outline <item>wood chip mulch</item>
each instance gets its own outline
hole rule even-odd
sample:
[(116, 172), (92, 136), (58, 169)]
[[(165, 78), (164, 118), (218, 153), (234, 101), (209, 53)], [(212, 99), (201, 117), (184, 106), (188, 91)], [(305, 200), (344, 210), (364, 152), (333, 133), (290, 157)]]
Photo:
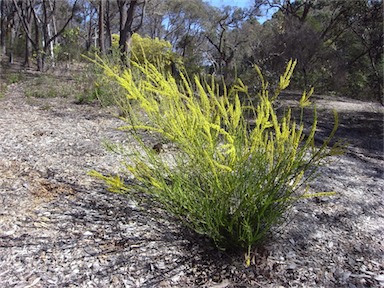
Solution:
[[(367, 153), (360, 147), (351, 147), (345, 155), (334, 157), (332, 164), (322, 168), (320, 178), (310, 185), (310, 191), (336, 191), (337, 196), (327, 198), (302, 200), (292, 211), (295, 217), (262, 247), (253, 252), (252, 265), (246, 269), (242, 256), (217, 251), (208, 240), (191, 232), (155, 205), (136, 203), (127, 196), (109, 193), (101, 183), (86, 174), (92, 169), (107, 173), (119, 173), (119, 156), (107, 153), (100, 144), (106, 139), (122, 143), (128, 141), (127, 137), (115, 129), (121, 124), (110, 109), (75, 104), (68, 99), (44, 99), (26, 98), (24, 92), (28, 83), (19, 83), (8, 87), (7, 95), (0, 102), (0, 287), (239, 287), (384, 287), (384, 217), (383, 192), (384, 188), (382, 151)], [(370, 136), (374, 142), (383, 134)], [(371, 140), (362, 134), (364, 144)], [(376, 116), (382, 119), (383, 113), (381, 109)]]

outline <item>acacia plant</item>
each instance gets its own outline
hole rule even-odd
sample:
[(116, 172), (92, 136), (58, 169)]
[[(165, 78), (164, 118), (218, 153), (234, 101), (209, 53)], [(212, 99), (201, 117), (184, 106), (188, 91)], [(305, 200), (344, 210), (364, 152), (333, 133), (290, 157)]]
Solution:
[[(290, 61), (278, 84), (277, 90), (270, 96), (268, 86), (257, 67), (255, 69), (261, 80), (261, 87), (258, 95), (259, 101), (256, 106), (243, 105), (240, 100), (244, 96), (250, 98), (247, 87), (239, 80), (232, 88), (218, 82), (213, 78), (208, 80), (195, 76), (191, 79), (181, 73), (181, 83), (177, 83), (170, 73), (164, 73), (148, 62), (144, 64), (132, 63), (131, 68), (118, 75), (106, 65), (101, 64), (110, 77), (114, 77), (126, 91), (127, 117), (122, 118), (126, 123), (120, 130), (127, 131), (137, 142), (125, 148), (130, 156), (123, 165), (136, 178), (133, 183), (127, 184), (122, 176), (106, 176), (94, 171), (90, 173), (104, 180), (111, 191), (140, 196), (142, 192), (148, 194), (195, 231), (210, 237), (220, 249), (241, 249), (246, 252), (248, 266), (251, 248), (258, 244), (284, 220), (287, 211), (296, 200), (308, 196), (322, 196), (328, 193), (306, 194), (301, 187), (309, 181), (325, 158), (335, 152), (336, 147), (328, 148), (329, 141), (336, 130), (336, 126), (327, 140), (319, 148), (314, 145), (317, 117), (315, 112), (312, 127), (305, 136), (303, 120), (294, 121), (289, 108), (283, 117), (278, 117), (274, 108), (274, 100), (282, 90), (288, 87), (296, 62)], [(148, 132), (160, 135), (163, 140), (175, 147), (172, 152), (164, 151), (158, 154), (148, 143)], [(300, 102), (301, 109), (310, 104), (309, 98), (314, 89), (308, 93), (304, 92)]]
[[(157, 38), (152, 39), (148, 37), (143, 37), (136, 33), (131, 36), (130, 51), (132, 57), (137, 63), (144, 64), (148, 62), (167, 70), (172, 71), (172, 65), (175, 65), (179, 67), (183, 66), (182, 60), (179, 55), (172, 51), (172, 47), (171, 43), (165, 40)], [(119, 39), (120, 39), (119, 35), (113, 33), (112, 38), (112, 47), (113, 53), (118, 47)], [(119, 61), (114, 61), (117, 63)]]
[[(170, 72), (174, 74), (179, 69), (183, 69), (182, 58), (172, 51), (172, 47), (170, 42), (156, 38), (151, 40), (149, 37), (141, 37), (139, 34), (135, 33), (131, 36), (130, 53), (135, 60), (137, 64), (144, 65), (148, 62), (158, 67), (162, 70)], [(90, 65), (90, 73), (87, 73), (88, 79), (82, 79), (83, 82), (91, 84), (90, 86), (78, 99), (79, 103), (93, 101), (97, 99), (104, 107), (116, 103), (121, 107), (121, 102), (125, 102), (124, 96), (121, 92), (122, 88), (114, 82), (112, 78), (107, 76), (98, 65)], [(115, 73), (120, 74), (122, 69), (128, 65), (121, 62), (119, 43), (120, 36), (117, 34), (112, 34), (112, 44), (110, 53), (106, 55), (102, 55), (103, 60)], [(84, 58), (93, 61), (90, 57), (84, 55)], [(124, 104), (121, 110), (122, 114), (125, 109)], [(96, 53), (96, 58), (98, 57)]]

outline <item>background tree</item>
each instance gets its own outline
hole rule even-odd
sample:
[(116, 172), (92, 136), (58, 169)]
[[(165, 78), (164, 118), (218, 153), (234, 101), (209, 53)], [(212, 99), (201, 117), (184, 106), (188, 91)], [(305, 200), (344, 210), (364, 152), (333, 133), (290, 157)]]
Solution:
[(119, 11), (119, 36), (120, 34), (119, 46), (121, 55), (121, 59), (122, 63), (128, 63), (127, 61), (129, 50), (129, 43), (133, 34), (139, 30), (143, 24), (143, 20), (145, 11), (146, 0), (117, 0)]
[(105, 22), (104, 24), (105, 8), (105, 0), (99, 0), (99, 6), (98, 17), (99, 21), (98, 25), (99, 35), (98, 39), (99, 43), (99, 47), (101, 54), (105, 54), (105, 43), (104, 30)]
[(232, 8), (227, 6), (215, 16), (211, 29), (206, 34), (206, 38), (213, 48), (210, 52), (213, 60), (213, 67), (216, 73), (223, 76), (226, 80), (228, 76), (229, 70), (235, 55), (239, 46), (247, 42), (249, 38), (241, 30), (242, 25), (251, 15), (248, 10), (246, 10), (239, 8)]
[(300, 1), (276, 0), (267, 2), (267, 6), (278, 10), (271, 19), (263, 24), (261, 45), (253, 45), (253, 54), (243, 61), (257, 60), (255, 54), (269, 60), (261, 67), (273, 74), (282, 69), (283, 65), (291, 58), (298, 58), (298, 65), (292, 88), (300, 88), (304, 86), (316, 86), (317, 91), (322, 92), (334, 91), (344, 95), (361, 98), (365, 97), (370, 98), (375, 95), (382, 95), (382, 68), (377, 69), (382, 63), (382, 32), (383, 21), (382, 17), (383, 5), (382, 1), (359, 0), (355, 1), (340, 0), (330, 1), (323, 0), (311, 1)]
[[(110, 58), (113, 33), (119, 35), (119, 55), (123, 63), (128, 63), (129, 49), (132, 35), (137, 32), (144, 38), (163, 40), (171, 43), (173, 51), (180, 56), (188, 73), (214, 73), (231, 81), (239, 75), (251, 88), (254, 84), (252, 73), (254, 63), (260, 65), (267, 79), (275, 79), (289, 60), (297, 58), (298, 62), (292, 82), (291, 89), (301, 89), (308, 86), (315, 86), (319, 93), (333, 93), (360, 98), (372, 98), (381, 99), (383, 92), (383, 4), (382, 0), (305, 0), (256, 0), (246, 8), (230, 7), (217, 8), (202, 0), (43, 0), (13, 0), (0, 2), (0, 43), (2, 56), (6, 54), (11, 62), (14, 57), (23, 57), (26, 67), (34, 60), (39, 70), (43, 70), (46, 58), (52, 61), (75, 59), (85, 51), (106, 53)], [(259, 16), (266, 16), (267, 11), (274, 14), (270, 20), (261, 23)]]
[(209, 27), (212, 15), (214, 15), (215, 10), (204, 2), (200, 0), (183, 1), (177, 0), (166, 1), (166, 12), (165, 16), (166, 22), (164, 38), (172, 44), (176, 52), (183, 57), (183, 61), (186, 68), (191, 72), (199, 72), (205, 61), (204, 56), (206, 54), (207, 48), (205, 36), (205, 32)]
[(16, 12), (12, 3), (5, 1), (0, 1), (0, 50), (1, 58), (7, 54), (10, 50), (10, 45), (7, 45), (7, 41), (10, 41), (10, 37), (12, 34), (12, 30), (15, 24), (15, 19)]
[(1, 15), (1, 20), (0, 24), (1, 28), (1, 35), (0, 40), (2, 57), (6, 55), (8, 56), (8, 62), (13, 64), (14, 52), (14, 44), (19, 25), (16, 18), (16, 11), (13, 3), (5, 1), (1, 1), (0, 9)]
[(89, 51), (92, 45), (96, 46), (94, 42), (96, 38), (96, 31), (99, 24), (97, 21), (98, 19), (97, 4), (93, 1), (83, 0), (79, 0), (79, 6), (83, 8), (80, 9), (78, 14), (80, 19), (80, 32), (81, 30), (80, 36), (83, 40), (85, 44), (84, 50)]
[[(52, 49), (51, 43), (59, 36), (63, 33), (65, 29), (75, 14), (77, 7), (77, 0), (69, 6), (69, 3), (64, 2), (60, 2), (62, 14), (65, 18), (64, 23), (59, 31), (55, 32), (51, 31), (50, 27), (52, 24), (53, 16), (56, 15), (57, 2), (53, 0), (52, 4), (49, 0), (43, 0), (40, 2), (36, 0), (22, 0), (18, 2), (13, 0), (18, 16), (26, 35), (33, 47), (36, 54), (37, 62), (37, 68), (40, 72), (44, 70), (45, 61), (48, 50), (50, 47)], [(31, 9), (34, 23), (34, 30), (33, 32), (28, 22), (28, 20), (25, 16), (27, 13), (28, 9)], [(65, 12), (70, 12), (68, 17)], [(34, 31), (34, 37), (32, 36)]]
[(143, 23), (142, 28), (140, 31), (142, 34), (147, 35), (152, 39), (156, 38), (164, 38), (165, 32), (163, 22), (166, 16), (167, 12), (166, 6), (169, 0), (151, 0), (147, 3), (145, 16), (143, 19)]

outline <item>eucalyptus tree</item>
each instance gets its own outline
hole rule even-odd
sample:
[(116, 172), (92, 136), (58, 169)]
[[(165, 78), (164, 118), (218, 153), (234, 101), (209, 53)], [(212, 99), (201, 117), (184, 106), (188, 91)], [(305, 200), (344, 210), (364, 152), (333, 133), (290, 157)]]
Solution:
[(88, 51), (91, 49), (92, 45), (96, 47), (97, 43), (94, 42), (97, 38), (97, 33), (99, 23), (98, 22), (98, 9), (96, 1), (92, 0), (79, 0), (79, 6), (82, 8), (78, 12), (79, 22), (80, 22), (79, 26), (82, 33), (80, 34), (85, 44), (85, 50)]
[(119, 9), (119, 36), (120, 34), (119, 43), (119, 47), (121, 55), (121, 61), (127, 65), (129, 65), (127, 61), (129, 52), (129, 43), (133, 34), (139, 31), (142, 26), (145, 13), (146, 0), (117, 0), (117, 5)]
[(366, 95), (373, 94), (382, 95), (383, 70), (382, 66), (383, 60), (383, 35), (382, 31), (383, 23), (383, 0), (358, 0), (354, 1), (340, 0), (329, 1), (325, 0), (292, 1), (272, 0), (268, 4), (279, 9), (272, 21), (277, 31), (269, 40), (271, 52), (279, 56), (275, 58), (275, 63), (283, 63), (292, 58), (298, 59), (299, 85), (313, 85), (325, 91), (330, 90), (357, 96), (357, 94)]
[[(78, 0), (71, 1), (41, 0), (13, 0), (19, 20), (25, 32), (26, 36), (29, 40), (36, 54), (37, 62), (37, 69), (42, 72), (45, 68), (45, 64), (46, 56), (50, 50), (51, 56), (53, 52), (53, 43), (64, 31), (74, 16), (78, 8), (77, 3)], [(30, 12), (32, 14), (33, 25), (30, 25), (29, 18), (25, 16)], [(59, 20), (62, 24), (59, 30), (57, 29), (56, 24)], [(61, 13), (57, 13), (59, 9)]]
[(208, 55), (211, 61), (214, 71), (225, 78), (229, 77), (228, 76), (236, 55), (239, 53), (239, 49), (247, 45), (251, 39), (243, 30), (243, 25), (255, 17), (260, 12), (257, 6), (246, 9), (237, 7), (227, 6), (221, 9), (216, 9), (215, 13), (211, 16), (212, 20), (210, 28), (206, 32), (205, 36), (209, 43), (211, 48), (208, 52)]
[(5, 27), (5, 18), (6, 20), (5, 13), (6, 9), (5, 8), (6, 6), (5, 1), (1, 1), (0, 4), (0, 60), (1, 60), (3, 53), (4, 55), (6, 51), (5, 46), (5, 35), (6, 31)]
[(120, 8), (119, 6), (120, 2), (112, 0), (96, 0), (97, 2), (93, 5), (97, 6), (97, 12), (98, 18), (97, 29), (98, 33), (94, 36), (98, 38), (97, 39), (98, 47), (101, 54), (104, 54), (109, 51), (112, 46), (112, 33), (120, 30), (117, 24), (116, 17), (119, 14)]
[(9, 58), (9, 62), (13, 63), (13, 48), (14, 44), (13, 43), (16, 36), (16, 32), (18, 29), (18, 25), (16, 17), (16, 11), (13, 3), (8, 1), (0, 1), (0, 52), (1, 58), (7, 54)]
[(363, 95), (372, 95), (383, 104), (384, 103), (383, 78), (384, 69), (383, 48), (383, 1), (378, 0), (368, 1), (360, 0), (353, 3), (349, 3), (349, 16), (344, 20), (349, 26), (348, 32), (343, 34), (335, 44), (343, 46), (344, 54), (339, 53), (339, 56), (344, 56), (345, 62), (344, 67), (348, 74), (347, 76), (349, 80), (345, 85), (348, 93), (359, 91)]
[(103, 0), (99, 0), (98, 20), (99, 35), (98, 39), (99, 43), (99, 46), (101, 54), (105, 54), (105, 42), (104, 29), (105, 25), (104, 21), (105, 11), (105, 1)]
[(143, 34), (148, 36), (153, 39), (157, 38), (162, 39), (165, 34), (165, 30), (164, 23), (165, 19), (167, 16), (168, 12), (167, 8), (167, 4), (169, 0), (148, 0), (145, 16), (143, 20), (143, 24), (142, 28), (140, 32)]
[(117, 17), (119, 13), (117, 2), (112, 0), (105, 0), (106, 2), (105, 17), (105, 24), (106, 42), (105, 44), (107, 49), (110, 49), (112, 46), (112, 33), (118, 30), (118, 22)]
[(187, 69), (191, 72), (198, 72), (200, 66), (203, 64), (207, 46), (205, 36), (205, 31), (209, 28), (209, 24), (212, 13), (213, 7), (201, 0), (192, 0), (188, 1), (180, 0), (151, 0), (148, 4), (148, 8), (144, 20), (143, 28), (141, 32), (153, 38), (157, 37), (170, 42), (177, 53), (183, 57), (183, 61)]

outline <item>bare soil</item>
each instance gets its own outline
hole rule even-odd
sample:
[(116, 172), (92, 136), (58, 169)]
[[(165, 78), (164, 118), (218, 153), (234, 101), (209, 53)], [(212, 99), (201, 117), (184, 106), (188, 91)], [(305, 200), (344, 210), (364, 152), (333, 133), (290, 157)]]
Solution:
[[(293, 220), (272, 236), (264, 246), (253, 251), (252, 266), (245, 267), (242, 255), (217, 251), (209, 240), (188, 230), (157, 206), (137, 203), (126, 196), (107, 192), (103, 184), (88, 176), (87, 172), (92, 169), (107, 173), (119, 173), (121, 157), (106, 152), (101, 145), (104, 139), (124, 143), (130, 139), (115, 129), (122, 124), (115, 116), (115, 109), (86, 105), (76, 105), (73, 98), (27, 98), (24, 93), (32, 84), (27, 78), (24, 82), (10, 85), (0, 104), (0, 287), (316, 287), (384, 287), (384, 217), (383, 194), (384, 187), (383, 170), (383, 122), (384, 108), (379, 104), (326, 96), (314, 97), (319, 113), (318, 141), (322, 140), (332, 128), (333, 122), (331, 109), (337, 109), (341, 123), (336, 138), (346, 140), (348, 147), (344, 155), (334, 157), (332, 163), (321, 168), (319, 179), (310, 185), (310, 191), (336, 191), (337, 196), (318, 199), (304, 199), (292, 209)], [(296, 95), (283, 95), (281, 102), (283, 106), (296, 101)], [(313, 115), (308, 110), (306, 116), (310, 124)]]

